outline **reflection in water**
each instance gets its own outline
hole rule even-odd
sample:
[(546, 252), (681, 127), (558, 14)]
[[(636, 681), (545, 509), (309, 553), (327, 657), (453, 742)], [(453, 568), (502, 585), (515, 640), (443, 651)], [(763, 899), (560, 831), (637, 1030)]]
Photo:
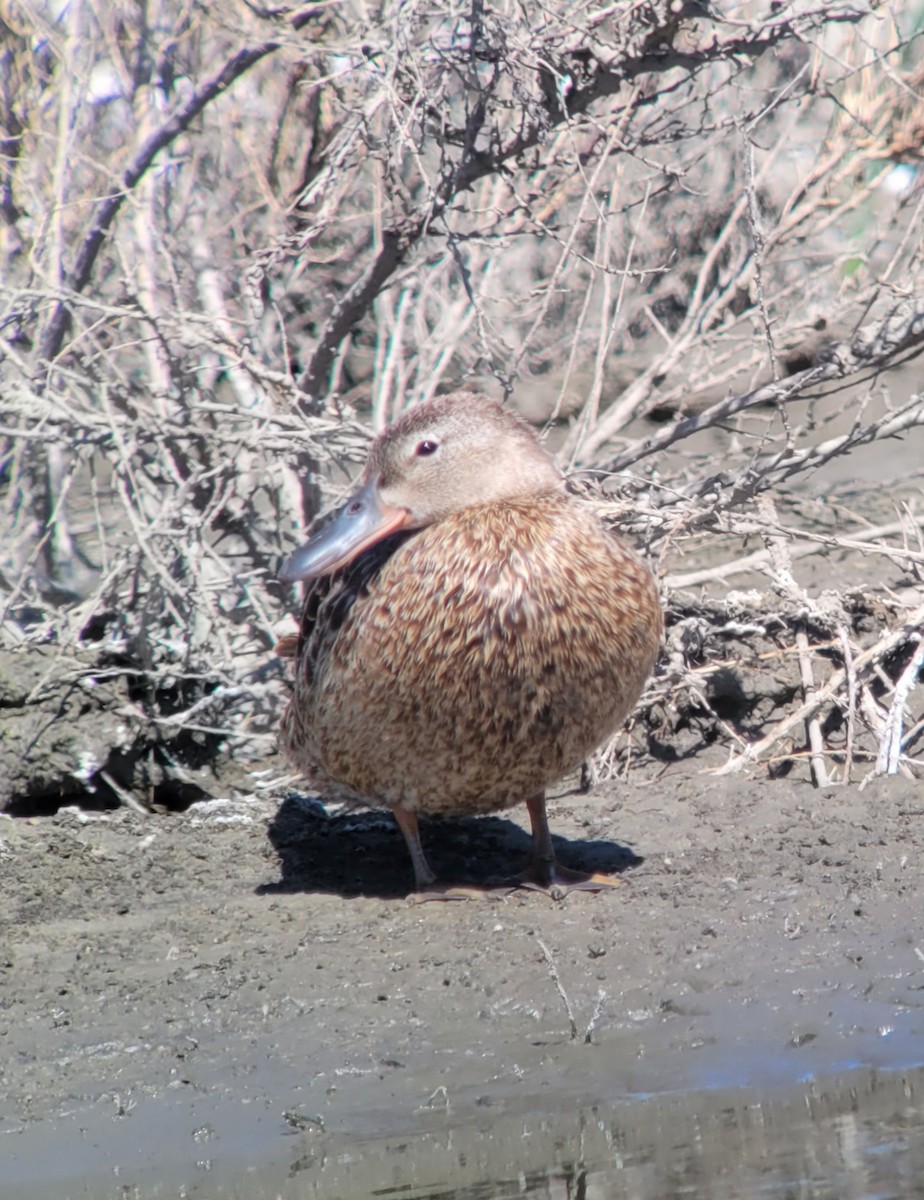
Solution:
[(317, 1144), (306, 1138), (285, 1179), (257, 1173), (244, 1185), (216, 1191), (214, 1178), (201, 1194), (280, 1200), (343, 1200), (371, 1196), (409, 1200), (500, 1200), (513, 1196), (533, 1200), (753, 1200), (862, 1200), (873, 1197), (924, 1198), (924, 1069), (890, 1073), (853, 1072), (823, 1083), (814, 1082), (766, 1096), (754, 1090), (710, 1092), (632, 1099), (603, 1108), (577, 1109), (554, 1116), (508, 1115), (474, 1125), (438, 1128), (397, 1139)]
[[(536, 1115), (521, 1100), (516, 1111), (500, 1103), (457, 1111), (423, 1112), (417, 1129), (400, 1137), (364, 1138), (328, 1131), (309, 1120), (294, 1133), (281, 1115), (270, 1140), (274, 1149), (258, 1151), (241, 1125), (235, 1161), (220, 1153), (180, 1164), (166, 1154), (153, 1171), (118, 1167), (92, 1138), (86, 1147), (89, 1156), (70, 1178), (52, 1184), (20, 1179), (11, 1190), (4, 1175), (4, 1142), (0, 1139), (0, 1196), (26, 1200), (293, 1200), (599, 1200), (924, 1200), (924, 1067), (890, 1072), (860, 1070), (800, 1084), (627, 1097), (585, 1108), (543, 1090), (531, 1107), (563, 1105), (557, 1114)], [(142, 1140), (153, 1131), (135, 1126)]]

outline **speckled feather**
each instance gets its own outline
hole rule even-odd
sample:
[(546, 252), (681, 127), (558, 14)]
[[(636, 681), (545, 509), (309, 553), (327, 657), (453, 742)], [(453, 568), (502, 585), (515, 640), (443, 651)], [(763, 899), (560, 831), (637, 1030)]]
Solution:
[(560, 490), (546, 494), (467, 507), (411, 534), (401, 534), (371, 547), (336, 575), (312, 581), (303, 610), (293, 697), (282, 723), (282, 746), (315, 787), (341, 799), (444, 814), (481, 813), (508, 807), (545, 788), (576, 767), (621, 724), (639, 694), (656, 658), (663, 628), (657, 592), (649, 569), (629, 548), (606, 531), (589, 508)]

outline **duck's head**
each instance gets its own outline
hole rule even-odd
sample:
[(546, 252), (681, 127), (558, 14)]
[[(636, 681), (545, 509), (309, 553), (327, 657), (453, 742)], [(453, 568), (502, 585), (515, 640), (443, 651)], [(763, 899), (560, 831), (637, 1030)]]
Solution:
[(358, 486), (334, 519), (315, 534), (285, 561), (279, 579), (289, 583), (334, 573), (372, 545), (395, 532), (418, 530), (472, 506), (532, 498), (562, 489), (561, 473), (525, 422), (490, 399), (474, 393), (455, 392), (409, 410), (375, 440)]

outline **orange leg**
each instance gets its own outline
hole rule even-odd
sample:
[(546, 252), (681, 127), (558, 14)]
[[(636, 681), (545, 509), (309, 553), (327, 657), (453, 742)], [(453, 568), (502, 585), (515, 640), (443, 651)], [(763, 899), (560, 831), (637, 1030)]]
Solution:
[(436, 876), (428, 864), (421, 844), (416, 811), (406, 809), (397, 805), (392, 810), (398, 825), (404, 837), (411, 857), (415, 878), (415, 886), (418, 891), (423, 891), (436, 883)]
[(579, 872), (565, 867), (557, 862), (552, 844), (551, 835), (548, 823), (544, 793), (538, 793), (526, 801), (531, 822), (533, 841), (533, 849), (527, 868), (512, 882), (517, 885), (541, 891), (557, 899), (573, 890), (600, 891), (620, 886), (620, 881), (613, 877), (600, 874)]
[(450, 901), (483, 898), (486, 893), (484, 889), (446, 886), (438, 884), (436, 876), (426, 859), (420, 840), (417, 815), (415, 811), (396, 806), (392, 811), (405, 839), (411, 857), (415, 878), (415, 903), (439, 900)]

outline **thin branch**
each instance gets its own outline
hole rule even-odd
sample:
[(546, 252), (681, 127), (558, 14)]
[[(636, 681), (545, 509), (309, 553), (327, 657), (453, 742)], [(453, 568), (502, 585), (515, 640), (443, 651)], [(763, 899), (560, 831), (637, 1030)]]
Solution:
[(876, 764), (876, 773), (893, 775), (898, 772), (903, 742), (904, 711), (909, 695), (918, 682), (918, 677), (924, 667), (924, 629), (917, 636), (917, 646), (895, 687), (891, 705), (886, 720)]
[(875, 325), (867, 326), (852, 339), (832, 347), (825, 353), (825, 361), (792, 375), (786, 379), (770, 383), (751, 391), (722, 400), (696, 415), (683, 420), (606, 461), (600, 470), (616, 473), (646, 458), (748, 409), (769, 405), (778, 405), (793, 401), (810, 389), (827, 382), (846, 379), (865, 371), (882, 370), (899, 358), (917, 354), (924, 349), (924, 303), (924, 297), (895, 303)]

